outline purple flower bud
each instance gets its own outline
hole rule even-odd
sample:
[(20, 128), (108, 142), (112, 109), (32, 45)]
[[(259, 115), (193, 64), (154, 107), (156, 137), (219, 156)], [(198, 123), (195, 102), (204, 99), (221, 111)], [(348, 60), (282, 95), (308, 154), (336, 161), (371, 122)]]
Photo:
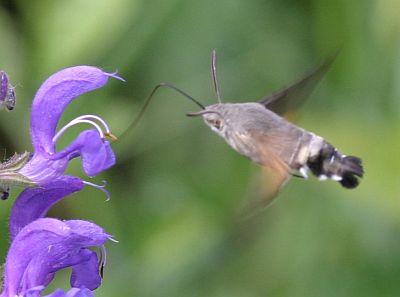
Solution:
[(16, 98), (14, 89), (9, 82), (8, 76), (4, 71), (0, 71), (0, 107), (4, 107), (8, 110), (10, 111), (14, 109), (16, 104)]
[(8, 86), (9, 86), (8, 82), (8, 78), (7, 74), (3, 71), (0, 71), (0, 101), (4, 101), (8, 92)]

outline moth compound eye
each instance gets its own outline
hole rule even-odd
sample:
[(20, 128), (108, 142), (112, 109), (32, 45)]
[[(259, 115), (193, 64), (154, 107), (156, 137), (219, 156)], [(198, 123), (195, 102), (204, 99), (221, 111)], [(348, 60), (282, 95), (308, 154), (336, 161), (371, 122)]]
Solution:
[(222, 123), (222, 121), (218, 119), (212, 119), (208, 120), (209, 123), (217, 129), (219, 129), (217, 130), (221, 129)]
[(222, 124), (220, 120), (216, 119), (218, 120), (215, 120), (213, 124), (215, 128), (220, 129), (221, 129)]

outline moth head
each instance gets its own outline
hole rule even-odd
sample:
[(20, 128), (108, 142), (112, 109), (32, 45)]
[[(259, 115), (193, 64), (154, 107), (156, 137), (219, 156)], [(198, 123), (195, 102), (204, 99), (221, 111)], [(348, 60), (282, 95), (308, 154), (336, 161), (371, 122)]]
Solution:
[(189, 113), (186, 115), (193, 117), (198, 116), (202, 116), (203, 119), (206, 124), (215, 132), (219, 134), (221, 134), (225, 131), (226, 125), (225, 121), (221, 113), (218, 111), (208, 108), (205, 109), (198, 112), (193, 113)]

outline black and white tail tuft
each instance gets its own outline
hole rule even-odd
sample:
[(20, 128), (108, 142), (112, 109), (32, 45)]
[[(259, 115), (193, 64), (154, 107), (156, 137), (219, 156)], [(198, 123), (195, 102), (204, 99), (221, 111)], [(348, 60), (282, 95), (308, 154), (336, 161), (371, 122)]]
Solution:
[(326, 142), (324, 142), (323, 146), (316, 155), (308, 157), (307, 165), (312, 173), (322, 180), (329, 178), (334, 180), (340, 182), (343, 187), (351, 189), (357, 187), (359, 183), (359, 178), (363, 177), (364, 172), (361, 159), (357, 157), (343, 155), (334, 148), (333, 146)]

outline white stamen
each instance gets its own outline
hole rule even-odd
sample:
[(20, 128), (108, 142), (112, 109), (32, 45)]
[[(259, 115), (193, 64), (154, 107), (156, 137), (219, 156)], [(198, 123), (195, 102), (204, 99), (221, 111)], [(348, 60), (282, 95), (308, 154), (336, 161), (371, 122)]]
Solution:
[(308, 179), (308, 168), (306, 167), (301, 167), (299, 170), (300, 174), (306, 179)]
[(87, 185), (95, 188), (102, 191), (106, 196), (106, 201), (109, 201), (110, 199), (110, 193), (105, 189), (106, 183), (106, 181), (103, 181), (103, 185), (98, 185), (87, 181), (83, 181), (83, 183)]
[(53, 137), (52, 142), (54, 143), (58, 142), (57, 141), (67, 129), (73, 126), (81, 123), (85, 123), (93, 125), (98, 131), (100, 135), (101, 138), (104, 138), (104, 134), (101, 128), (98, 124), (93, 121), (84, 119), (74, 119), (67, 124), (61, 129), (57, 132), (57, 134)]
[(103, 245), (101, 246), (100, 247), (100, 257), (99, 261), (104, 267), (107, 263), (107, 253), (106, 249), (104, 245)]
[(99, 247), (99, 259), (98, 264), (100, 269), (99, 270), (100, 277), (103, 278), (104, 269), (106, 265), (107, 260), (107, 256), (106, 249), (104, 245), (103, 245)]
[(120, 242), (112, 237), (109, 237), (108, 239), (113, 242), (115, 243), (119, 243)]
[(89, 115), (84, 115), (80, 116), (75, 119), (74, 120), (89, 119), (94, 119), (100, 122), (103, 126), (106, 132), (106, 133), (110, 133), (110, 129), (106, 122), (100, 117), (96, 115), (88, 114)]
[(125, 82), (127, 81), (123, 78), (117, 75), (117, 71), (116, 71), (112, 73), (105, 73), (107, 76), (112, 77), (121, 81)]

